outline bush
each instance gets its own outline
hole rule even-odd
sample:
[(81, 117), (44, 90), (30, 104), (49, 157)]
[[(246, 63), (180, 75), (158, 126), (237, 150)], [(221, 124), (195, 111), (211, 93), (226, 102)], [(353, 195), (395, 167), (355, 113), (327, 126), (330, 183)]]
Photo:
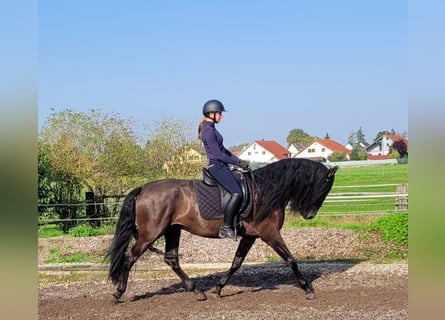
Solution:
[(408, 245), (408, 213), (398, 213), (396, 214), (389, 214), (382, 217), (378, 219), (372, 223), (368, 226), (369, 230), (378, 231), (382, 232), (382, 239), (385, 241), (392, 242), (398, 245)]
[(343, 152), (333, 152), (329, 157), (328, 155), (328, 160), (331, 162), (339, 162), (348, 160), (347, 157), (347, 155)]
[(74, 237), (84, 237), (97, 236), (99, 233), (96, 229), (90, 226), (86, 225), (79, 225), (74, 227), (69, 230), (69, 234)]

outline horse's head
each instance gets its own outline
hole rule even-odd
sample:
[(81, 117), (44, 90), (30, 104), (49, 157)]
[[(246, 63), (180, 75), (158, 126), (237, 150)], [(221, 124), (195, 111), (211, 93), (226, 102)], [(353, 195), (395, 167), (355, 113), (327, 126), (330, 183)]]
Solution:
[(312, 185), (298, 202), (296, 210), (301, 214), (304, 219), (311, 219), (315, 217), (323, 203), (326, 197), (330, 191), (334, 182), (335, 176), (336, 171), (338, 170), (338, 166), (333, 166), (335, 167), (328, 168), (325, 174), (314, 180)]
[(254, 171), (256, 181), (260, 192), (257, 202), (257, 208), (256, 221), (262, 221), (277, 209), (284, 209), (288, 204), (290, 211), (298, 212), (306, 219), (313, 219), (322, 205), (334, 182), (334, 178), (338, 167), (328, 167), (324, 164), (312, 160), (300, 158), (288, 158), (270, 164)]

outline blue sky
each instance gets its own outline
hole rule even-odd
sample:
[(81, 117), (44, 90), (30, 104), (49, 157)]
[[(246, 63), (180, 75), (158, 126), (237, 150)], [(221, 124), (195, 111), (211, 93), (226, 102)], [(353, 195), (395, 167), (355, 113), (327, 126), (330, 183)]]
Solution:
[(268, 138), (285, 145), (290, 129), (301, 128), (311, 135), (323, 137), (328, 133), (332, 139), (344, 144), (352, 131), (361, 128), (370, 143), (379, 131), (392, 129), (408, 133), (407, 33), (408, 5), (406, 1), (190, 1), (39, 1), (38, 81), (39, 87), (38, 124), (40, 128), (51, 112), (69, 108), (76, 111), (98, 109), (146, 124), (172, 117), (199, 124), (203, 102), (213, 98), (221, 99), (228, 110), (218, 128), (223, 135), (226, 147)]

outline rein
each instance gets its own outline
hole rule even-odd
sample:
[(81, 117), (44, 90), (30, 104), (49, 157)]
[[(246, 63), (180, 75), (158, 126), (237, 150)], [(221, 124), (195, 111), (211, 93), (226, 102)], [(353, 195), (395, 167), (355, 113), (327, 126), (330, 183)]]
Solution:
[(249, 170), (249, 174), (251, 179), (252, 179), (252, 190), (253, 202), (256, 206), (257, 202), (257, 198), (256, 195), (258, 194), (256, 193), (261, 191), (256, 182), (255, 175), (253, 172), (253, 170)]

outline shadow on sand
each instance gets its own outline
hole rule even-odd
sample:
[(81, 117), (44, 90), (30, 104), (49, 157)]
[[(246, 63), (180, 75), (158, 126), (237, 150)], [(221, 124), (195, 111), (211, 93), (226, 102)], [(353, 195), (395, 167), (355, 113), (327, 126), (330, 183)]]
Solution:
[[(265, 263), (252, 265), (244, 265), (232, 276), (227, 284), (245, 289), (249, 291), (254, 292), (265, 290), (278, 290), (280, 285), (293, 285), (297, 288), (295, 276), (289, 266), (282, 262), (269, 262)], [(322, 276), (334, 273), (341, 273), (346, 271), (361, 261), (358, 260), (327, 260), (329, 261), (299, 262), (299, 268), (301, 272), (306, 278), (311, 283)], [(224, 275), (226, 271), (222, 272), (216, 272), (208, 275), (191, 278), (195, 283), (197, 289), (207, 292), (214, 289), (220, 278)], [(180, 281), (157, 291), (134, 296), (131, 301), (146, 299), (158, 295), (168, 295), (186, 291)], [(235, 293), (236, 294), (243, 293), (243, 291)], [(221, 294), (223, 297), (228, 295)]]

